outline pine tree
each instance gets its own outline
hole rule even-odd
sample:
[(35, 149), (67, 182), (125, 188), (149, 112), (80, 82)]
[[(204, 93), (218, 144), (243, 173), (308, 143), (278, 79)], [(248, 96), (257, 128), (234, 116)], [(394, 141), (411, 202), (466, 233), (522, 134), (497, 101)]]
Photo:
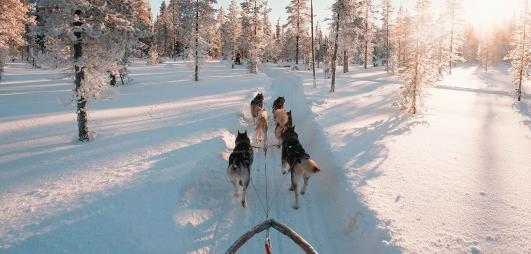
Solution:
[(19, 0), (2, 0), (2, 4), (0, 4), (0, 76), (0, 81), (1, 81), (5, 63), (10, 49), (22, 46), (24, 43), (24, 39), (25, 25), (31, 22), (31, 18), (26, 14), (30, 11), (30, 5), (24, 3)]
[(332, 54), (330, 61), (332, 75), (331, 80), (331, 86), (330, 93), (335, 92), (336, 74), (337, 50), (338, 52), (339, 34), (340, 28), (342, 24), (345, 13), (345, 5), (344, 0), (338, 0), (332, 5), (332, 10), (334, 15), (332, 24), (331, 25), (333, 28), (333, 34), (334, 38)]
[(372, 0), (363, 0), (361, 6), (363, 13), (363, 44), (362, 48), (363, 60), (363, 65), (366, 70), (369, 62), (372, 62), (372, 56), (374, 47), (372, 43), (374, 34), (374, 12), (373, 7)]
[(229, 9), (226, 19), (225, 23), (222, 28), (223, 38), (224, 51), (224, 55), (226, 59), (230, 59), (232, 63), (232, 67), (234, 68), (234, 58), (238, 49), (238, 43), (240, 39), (241, 30), (239, 18), (239, 8), (237, 4), (236, 0), (232, 0)]
[(411, 53), (406, 56), (405, 66), (401, 71), (401, 78), (405, 80), (405, 84), (401, 91), (401, 106), (412, 114), (416, 114), (418, 101), (421, 99), (422, 87), (436, 81), (439, 77), (437, 69), (437, 62), (434, 58), (433, 53), (433, 40), (430, 35), (430, 28), (432, 25), (430, 19), (429, 7), (432, 1), (428, 0), (417, 0), (416, 5), (416, 14), (414, 20), (412, 36), (409, 37), (408, 45), (411, 45)]
[(402, 67), (405, 61), (405, 57), (407, 53), (407, 49), (409, 48), (408, 41), (411, 28), (411, 18), (407, 15), (406, 11), (402, 5), (398, 10), (395, 24), (395, 28), (393, 32), (393, 40), (391, 40), (395, 43), (396, 53), (392, 55), (395, 59), (397, 67)]
[(284, 42), (283, 37), (284, 39), (283, 29), (280, 23), (280, 19), (278, 19), (275, 27), (274, 40), (274, 48), (273, 46), (274, 52), (273, 56), (274, 58), (274, 62), (277, 63), (284, 60), (285, 59), (284, 52)]
[(531, 16), (531, 12), (529, 9), (529, 5), (528, 0), (524, 0), (520, 17), (517, 22), (513, 34), (513, 38), (512, 42), (513, 48), (507, 57), (511, 62), (513, 77), (513, 82), (516, 86), (516, 92), (517, 100), (521, 102), (522, 90), (522, 85), (529, 77), (529, 69), (531, 65)]
[(223, 34), (223, 26), (225, 23), (225, 19), (226, 15), (225, 10), (221, 7), (220, 7), (217, 18), (216, 23), (216, 30), (215, 30), (213, 54), (215, 58), (219, 59), (224, 57), (223, 54), (224, 43)]
[(493, 65), (493, 51), (494, 37), (491, 31), (490, 31), (484, 30), (486, 31), (481, 32), (479, 38), (478, 44), (477, 59), (479, 60), (480, 66), (484, 66), (485, 70), (485, 72), (488, 72), (488, 68), (492, 63)]
[(305, 40), (308, 38), (308, 31), (310, 19), (310, 10), (308, 6), (307, 0), (291, 0), (291, 1), (286, 8), (286, 11), (288, 15), (287, 22), (285, 26), (287, 29), (288, 38), (292, 38), (295, 40), (289, 42), (291, 47), (295, 48), (295, 54), (294, 56), (295, 64), (299, 63), (300, 52)]
[(194, 81), (199, 81), (199, 66), (200, 60), (208, 53), (210, 48), (212, 47), (209, 42), (211, 41), (210, 38), (212, 34), (212, 29), (211, 28), (215, 26), (216, 21), (214, 17), (214, 10), (213, 6), (216, 2), (216, 0), (194, 0), (194, 12), (195, 16), (194, 21), (194, 27), (190, 52), (189, 57), (193, 60), (194, 64)]
[(264, 10), (268, 10), (265, 6), (264, 0), (244, 0), (241, 4), (241, 23), (242, 33), (240, 41), (240, 48), (242, 52), (242, 55), (246, 56), (248, 60), (248, 68), (250, 73), (258, 73), (258, 66), (261, 62), (260, 57), (262, 55), (263, 35), (263, 19), (262, 19)]
[(119, 69), (126, 54), (127, 47), (139, 43), (139, 38), (145, 36), (140, 24), (133, 0), (110, 0), (106, 1), (86, 0), (64, 0), (61, 5), (57, 5), (55, 0), (40, 0), (35, 5), (41, 9), (40, 16), (43, 24), (41, 32), (44, 36), (45, 47), (46, 51), (42, 59), (45, 64), (62, 67), (73, 66), (75, 89), (73, 101), (77, 104), (78, 130), (79, 141), (89, 141), (88, 120), (88, 101), (95, 99), (108, 96), (109, 88), (109, 72)]
[(443, 60), (448, 63), (443, 66), (447, 66), (449, 74), (451, 74), (453, 65), (459, 61), (464, 61), (464, 59), (461, 55), (461, 50), (463, 46), (464, 40), (463, 36), (464, 36), (463, 26), (462, 9), (462, 5), (461, 1), (457, 0), (447, 0), (446, 10), (444, 14), (445, 18), (444, 22), (440, 22), (444, 27), (445, 36), (443, 52)]
[(394, 72), (394, 63), (392, 63), (393, 57), (390, 55), (394, 54), (392, 47), (393, 44), (391, 40), (392, 29), (391, 18), (393, 13), (392, 0), (382, 0), (382, 17), (383, 25), (382, 25), (384, 32), (384, 48), (384, 53), (386, 68), (386, 72)]

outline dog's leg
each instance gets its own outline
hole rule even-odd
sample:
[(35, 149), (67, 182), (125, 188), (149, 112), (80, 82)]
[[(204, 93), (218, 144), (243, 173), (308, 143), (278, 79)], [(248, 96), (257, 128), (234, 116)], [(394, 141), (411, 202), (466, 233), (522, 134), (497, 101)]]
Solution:
[(305, 194), (309, 179), (309, 176), (305, 175), (303, 177), (304, 183), (303, 187), (300, 193), (302, 195), (304, 195)]
[(235, 180), (234, 179), (230, 181), (232, 182), (234, 189), (234, 197), (238, 197), (239, 196), (238, 185), (237, 185)]
[(243, 191), (241, 203), (243, 208), (247, 208), (246, 193), (246, 191), (248, 187), (250, 180), (250, 171), (247, 169), (248, 170), (244, 172), (247, 172), (245, 179), (245, 181), (242, 186)]
[(297, 189), (298, 175), (297, 176), (296, 172), (292, 171), (292, 186), (295, 197), (295, 199), (293, 207), (294, 209), (298, 209), (299, 207), (299, 194)]
[(242, 196), (241, 203), (243, 208), (247, 208), (246, 193), (246, 191), (247, 187), (245, 186), (243, 186), (242, 191)]

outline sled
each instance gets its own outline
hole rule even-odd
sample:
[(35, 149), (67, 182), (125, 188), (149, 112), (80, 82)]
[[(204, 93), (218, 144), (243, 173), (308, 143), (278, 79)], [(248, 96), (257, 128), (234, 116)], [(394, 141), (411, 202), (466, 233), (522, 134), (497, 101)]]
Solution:
[(273, 219), (269, 219), (257, 225), (250, 230), (245, 233), (238, 239), (233, 243), (225, 253), (228, 254), (235, 254), (241, 246), (242, 246), (249, 240), (257, 234), (272, 227), (289, 238), (302, 249), (305, 253), (310, 254), (317, 254), (318, 252), (303, 238), (297, 233), (293, 230), (287, 226), (278, 222)]

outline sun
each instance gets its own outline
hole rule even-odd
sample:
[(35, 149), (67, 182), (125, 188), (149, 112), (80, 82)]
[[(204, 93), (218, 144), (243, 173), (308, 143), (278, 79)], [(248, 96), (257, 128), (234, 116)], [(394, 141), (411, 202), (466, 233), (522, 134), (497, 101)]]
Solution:
[(519, 14), (518, 8), (521, 4), (522, 0), (465, 0), (463, 3), (465, 19), (468, 23), (473, 25), (477, 28), (485, 29), (489, 29), (496, 25), (511, 19)]

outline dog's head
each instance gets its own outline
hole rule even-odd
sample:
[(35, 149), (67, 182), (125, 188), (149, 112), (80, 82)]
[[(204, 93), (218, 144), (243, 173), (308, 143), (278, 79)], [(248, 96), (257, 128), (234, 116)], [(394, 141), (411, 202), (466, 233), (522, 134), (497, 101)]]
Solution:
[(281, 96), (280, 96), (274, 101), (274, 105), (276, 105), (280, 106), (284, 104), (285, 102), (285, 98)]
[(281, 139), (284, 140), (290, 139), (291, 138), (298, 139), (298, 135), (295, 130), (295, 126), (287, 126), (283, 131), (281, 135)]
[(250, 143), (250, 139), (247, 133), (247, 129), (245, 132), (241, 133), (239, 131), (239, 129), (236, 137), (235, 144), (238, 145), (240, 143), (245, 142)]
[(255, 96), (255, 99), (259, 100), (263, 100), (264, 98), (262, 93), (261, 92), (259, 93)]
[(291, 110), (287, 112), (286, 113), (286, 114), (288, 118), (288, 120), (286, 126), (291, 127), (289, 126), (293, 126), (292, 114)]

